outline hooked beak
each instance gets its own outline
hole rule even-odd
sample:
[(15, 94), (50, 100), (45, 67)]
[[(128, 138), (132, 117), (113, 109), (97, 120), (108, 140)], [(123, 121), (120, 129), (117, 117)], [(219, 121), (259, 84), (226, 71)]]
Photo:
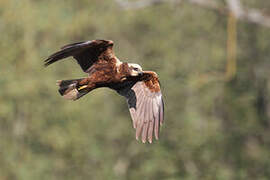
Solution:
[(142, 76), (144, 74), (143, 71), (139, 71), (138, 74), (140, 76)]
[(144, 74), (143, 71), (137, 71), (139, 70), (135, 71), (132, 71), (130, 75), (136, 77), (138, 76), (142, 76)]

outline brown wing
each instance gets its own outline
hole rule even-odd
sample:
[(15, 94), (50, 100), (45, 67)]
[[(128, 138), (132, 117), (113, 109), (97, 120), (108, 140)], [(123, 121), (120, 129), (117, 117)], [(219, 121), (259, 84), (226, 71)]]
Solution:
[(113, 41), (105, 40), (91, 40), (93, 41), (80, 42), (67, 45), (61, 48), (61, 50), (55, 53), (48, 57), (45, 61), (45, 66), (47, 66), (57, 61), (71, 56), (75, 58), (82, 69), (85, 72), (96, 62), (99, 60), (109, 61), (112, 60), (117, 60), (112, 49), (113, 45)]
[(152, 144), (153, 134), (157, 140), (159, 137), (160, 125), (162, 125), (164, 121), (164, 105), (159, 83), (156, 73), (147, 71), (149, 72), (144, 72), (143, 81), (139, 81), (135, 84), (130, 83), (129, 88), (123, 90), (117, 91), (122, 95), (124, 95), (127, 99), (129, 109), (133, 122), (133, 126), (136, 130), (136, 139), (138, 140), (141, 135), (142, 142), (144, 143), (148, 140)]

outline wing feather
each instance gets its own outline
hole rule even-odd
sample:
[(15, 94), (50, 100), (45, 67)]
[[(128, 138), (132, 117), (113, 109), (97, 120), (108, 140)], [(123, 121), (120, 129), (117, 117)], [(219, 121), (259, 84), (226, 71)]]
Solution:
[(148, 135), (147, 133), (149, 143), (152, 143), (152, 132), (154, 132), (150, 129), (152, 128), (151, 125), (152, 125), (154, 120), (153, 117), (153, 101), (152, 98), (149, 104), (148, 119), (149, 123), (148, 121)]
[(140, 138), (144, 144), (148, 140), (149, 143), (152, 143), (153, 139), (153, 136), (155, 136), (155, 139), (159, 139), (160, 126), (164, 119), (164, 106), (161, 92), (158, 80), (156, 74), (153, 72), (147, 72), (147, 78), (137, 82), (131, 87), (127, 90), (121, 91), (127, 93), (121, 94), (127, 98), (128, 105), (131, 116), (133, 122), (133, 126), (136, 130), (136, 137), (137, 141)]
[(155, 138), (158, 139), (159, 127), (160, 120), (159, 115), (160, 108), (159, 105), (158, 101), (158, 97), (155, 97), (153, 101), (155, 102), (153, 102), (154, 116), (155, 120), (154, 129)]
[(155, 106), (154, 100), (153, 98), (152, 105), (152, 120), (150, 122), (148, 136), (148, 140), (151, 144), (153, 139), (153, 134), (156, 121), (155, 116), (155, 112), (154, 107), (155, 109), (154, 105)]
[[(60, 60), (71, 56), (75, 59), (85, 73), (95, 62), (96, 62), (100, 59), (102, 60), (104, 57), (106, 60), (111, 59), (117, 59), (114, 55), (113, 51), (112, 50), (113, 42), (108, 40), (93, 40), (91, 41), (79, 42), (66, 45), (61, 48), (61, 50), (55, 53), (48, 57), (45, 61), (45, 66), (47, 66), (55, 62)], [(105, 54), (102, 57), (101, 54)]]
[(138, 127), (136, 125), (136, 120), (137, 116), (136, 118), (136, 112), (134, 108), (129, 108), (129, 109), (132, 119), (133, 128), (134, 128)]
[[(157, 116), (157, 121), (156, 121), (154, 129), (155, 137), (158, 141), (159, 138), (159, 129), (160, 125), (159, 127), (160, 121), (159, 116)], [(160, 109), (158, 109), (158, 112), (160, 112)]]
[(149, 123), (149, 112), (150, 114), (149, 109), (149, 104), (151, 103), (151, 99), (147, 98), (145, 101), (146, 106), (144, 110), (143, 125), (143, 129), (141, 137), (142, 135), (142, 142), (145, 143), (146, 141), (147, 135), (147, 131)]
[(164, 122), (164, 102), (162, 98), (161, 97), (160, 104), (161, 102), (160, 109), (160, 115), (159, 113), (160, 120), (160, 124), (161, 126)]
[(144, 100), (143, 102), (142, 100), (141, 105), (142, 106), (138, 107), (138, 111), (137, 115), (138, 113), (137, 122), (136, 137), (137, 141), (141, 133), (143, 127), (144, 121), (143, 122), (145, 108), (146, 104)]

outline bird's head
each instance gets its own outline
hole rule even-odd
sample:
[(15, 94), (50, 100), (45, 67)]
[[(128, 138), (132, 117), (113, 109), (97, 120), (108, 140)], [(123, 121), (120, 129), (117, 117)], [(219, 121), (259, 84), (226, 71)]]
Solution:
[(130, 76), (133, 76), (134, 77), (143, 75), (143, 71), (140, 65), (132, 63), (128, 63), (129, 70), (130, 74)]

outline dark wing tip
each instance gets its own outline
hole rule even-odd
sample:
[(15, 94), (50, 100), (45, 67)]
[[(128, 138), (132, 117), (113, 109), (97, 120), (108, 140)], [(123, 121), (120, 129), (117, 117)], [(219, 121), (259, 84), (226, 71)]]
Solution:
[(70, 56), (74, 56), (75, 54), (79, 52), (83, 49), (89, 46), (90, 43), (91, 45), (91, 41), (86, 41), (84, 42), (80, 42), (69, 44), (64, 46), (58, 51), (51, 55), (44, 61), (45, 63), (44, 65), (45, 67), (59, 60), (66, 58)]
[(62, 54), (59, 54), (63, 52), (61, 51), (59, 51), (51, 55), (46, 59), (44, 61), (45, 64), (43, 65), (46, 67), (55, 62), (59, 60), (60, 59), (62, 59)]
[(44, 66), (46, 67), (53, 63), (55, 61), (50, 61), (53, 59), (50, 57), (45, 60), (44, 61)]
[[(84, 49), (97, 46), (113, 46), (114, 42), (111, 40), (93, 40), (89, 41), (83, 41), (65, 45), (66, 46), (61, 47), (61, 49), (57, 52), (48, 57), (44, 62), (46, 63), (44, 65), (45, 67), (61, 59), (67, 58), (67, 57), (76, 55)], [(79, 57), (78, 56), (76, 60), (80, 62), (79, 63), (81, 66), (80, 61), (84, 61), (83, 57)], [(85, 54), (90, 56), (88, 52), (88, 55), (87, 53)], [(83, 54), (81, 55), (83, 56)]]
[(50, 63), (46, 62), (44, 65), (44, 67), (46, 67), (50, 65)]

